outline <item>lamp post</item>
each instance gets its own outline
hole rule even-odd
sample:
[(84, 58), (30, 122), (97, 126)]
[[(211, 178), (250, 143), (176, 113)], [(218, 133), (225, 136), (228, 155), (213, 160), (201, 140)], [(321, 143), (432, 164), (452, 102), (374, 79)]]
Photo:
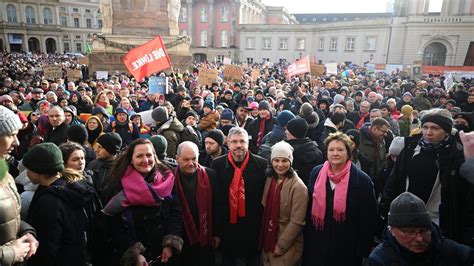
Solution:
[(232, 59), (231, 58), (231, 51), (229, 49), (228, 54), (228, 58)]

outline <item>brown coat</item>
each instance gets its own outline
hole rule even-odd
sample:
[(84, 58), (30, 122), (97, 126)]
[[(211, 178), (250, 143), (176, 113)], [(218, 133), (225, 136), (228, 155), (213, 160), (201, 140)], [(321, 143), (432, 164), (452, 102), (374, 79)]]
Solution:
[(214, 111), (211, 112), (203, 116), (199, 122), (199, 127), (202, 131), (203, 130), (209, 131), (217, 128), (217, 123), (218, 123), (220, 119), (220, 115), (219, 112), (214, 110)]
[[(301, 258), (303, 251), (303, 234), (302, 230), (305, 224), (306, 213), (308, 201), (308, 195), (307, 188), (303, 182), (295, 172), (293, 177), (285, 180), (281, 191), (280, 200), (279, 227), (278, 225), (277, 245), (286, 251), (282, 256), (274, 257), (271, 253), (263, 252), (263, 264), (266, 265), (279, 266), (277, 265), (286, 266), (297, 265)], [(262, 199), (262, 204), (265, 206), (268, 190), (272, 179), (269, 176), (266, 180), (264, 191)]]

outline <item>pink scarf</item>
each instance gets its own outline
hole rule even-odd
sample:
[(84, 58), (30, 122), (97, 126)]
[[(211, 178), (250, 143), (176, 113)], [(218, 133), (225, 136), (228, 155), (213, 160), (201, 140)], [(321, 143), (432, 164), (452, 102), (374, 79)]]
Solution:
[(322, 230), (324, 228), (324, 224), (326, 209), (326, 190), (327, 178), (329, 177), (336, 185), (334, 193), (334, 198), (333, 217), (336, 222), (340, 223), (345, 220), (346, 205), (349, 180), (350, 175), (351, 161), (348, 159), (344, 168), (340, 173), (336, 174), (333, 173), (328, 161), (325, 162), (319, 173), (314, 186), (313, 196), (312, 194), (313, 201), (311, 213), (313, 223), (318, 230)]

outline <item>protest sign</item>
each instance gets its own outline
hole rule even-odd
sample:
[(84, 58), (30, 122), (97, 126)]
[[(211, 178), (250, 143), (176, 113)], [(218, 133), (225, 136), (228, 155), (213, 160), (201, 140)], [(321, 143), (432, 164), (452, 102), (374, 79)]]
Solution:
[(323, 75), (324, 75), (324, 65), (320, 65), (312, 64), (311, 67), (311, 75), (314, 76), (319, 77)]
[(286, 70), (286, 74), (288, 79), (289, 79), (293, 76), (301, 74), (308, 73), (311, 71), (309, 56), (305, 56), (305, 57), (297, 61), (296, 61), (290, 65), (288, 67)]
[(223, 62), (224, 65), (228, 65), (232, 63), (232, 60), (230, 58), (224, 57)]
[(96, 74), (96, 79), (99, 80), (107, 80), (108, 78), (108, 71), (97, 71)]
[(207, 85), (211, 86), (213, 82), (215, 82), (218, 76), (218, 71), (215, 69), (199, 68), (199, 70), (198, 83), (201, 85)]
[(326, 69), (326, 73), (328, 74), (332, 74), (336, 75), (337, 73), (337, 63), (328, 63), (326, 64), (325, 65)]
[(227, 80), (234, 82), (240, 82), (240, 81), (242, 77), (243, 71), (242, 67), (234, 65), (225, 65), (224, 74), (224, 79)]
[(45, 79), (50, 80), (54, 80), (61, 79), (63, 76), (62, 67), (60, 66), (52, 65), (50, 66), (44, 66), (43, 69), (43, 74)]
[(77, 69), (68, 69), (67, 72), (67, 77), (69, 81), (76, 81), (81, 79), (82, 78), (82, 74), (81, 70)]
[(253, 69), (251, 73), (251, 77), (253, 80), (257, 80), (260, 75), (260, 70), (256, 69)]
[(148, 81), (148, 87), (149, 89), (148, 94), (157, 94), (164, 95), (168, 93), (168, 78), (166, 77), (150, 77)]
[(135, 77), (137, 81), (142, 81), (146, 77), (152, 74), (171, 67), (171, 62), (164, 45), (162, 40), (160, 36), (157, 36), (156, 38), (150, 41), (139, 47), (133, 49), (125, 56), (123, 61), (125, 65), (131, 74)]

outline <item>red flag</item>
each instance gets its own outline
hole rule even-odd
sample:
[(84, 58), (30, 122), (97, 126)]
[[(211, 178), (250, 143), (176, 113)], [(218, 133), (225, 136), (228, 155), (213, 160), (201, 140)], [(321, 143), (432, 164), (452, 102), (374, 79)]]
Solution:
[(123, 61), (125, 65), (131, 74), (135, 77), (137, 81), (141, 81), (146, 77), (152, 74), (171, 67), (171, 63), (169, 57), (167, 53), (161, 37), (157, 36), (156, 38), (150, 41), (139, 47), (133, 49), (125, 56)]
[(305, 56), (305, 57), (299, 60), (294, 62), (293, 64), (289, 65), (287, 69), (286, 70), (287, 78), (290, 79), (291, 77), (292, 76), (307, 73), (309, 73), (311, 68), (310, 67), (310, 63), (309, 56)]

